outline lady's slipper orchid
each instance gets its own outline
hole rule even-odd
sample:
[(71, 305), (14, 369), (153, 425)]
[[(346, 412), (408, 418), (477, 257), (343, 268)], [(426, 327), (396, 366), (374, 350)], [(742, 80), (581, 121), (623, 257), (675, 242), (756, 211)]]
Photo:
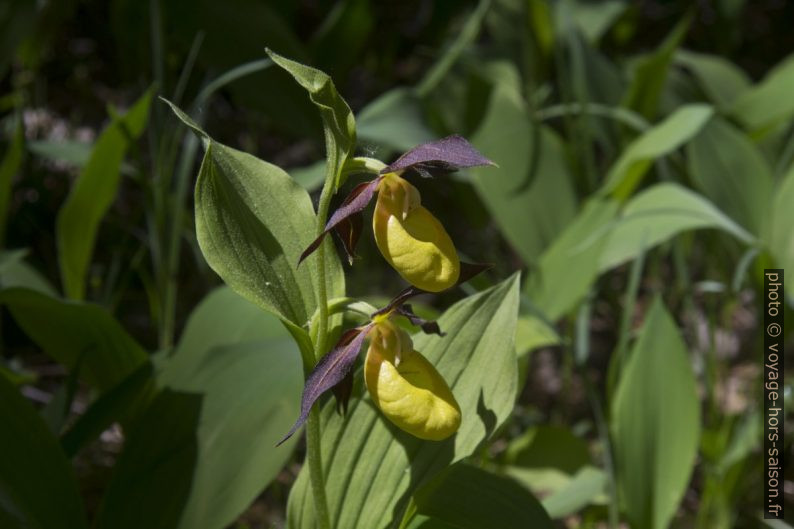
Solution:
[(377, 246), (386, 260), (409, 283), (429, 292), (436, 292), (444, 290), (455, 284), (459, 276), (460, 264), (454, 245), (441, 223), (421, 204), (419, 192), (415, 187), (395, 173), (386, 173), (378, 185), (378, 197), (373, 218), (373, 229)]
[(405, 331), (387, 319), (376, 324), (369, 333), (370, 345), (366, 355), (364, 372), (366, 385), (373, 401), (389, 420), (401, 429), (421, 439), (440, 441), (450, 436), (458, 430), (461, 420), (460, 408), (446, 382), (430, 362), (420, 353), (414, 350), (412, 340)]
[[(429, 361), (414, 349), (410, 336), (393, 322), (394, 318), (402, 316), (421, 328), (423, 332), (444, 336), (437, 323), (418, 318), (405, 303), (409, 298), (427, 292), (415, 287), (409, 287), (396, 296), (387, 306), (371, 315), (370, 323), (346, 331), (333, 349), (320, 360), (306, 381), (302, 397), (300, 417), (279, 444), (287, 440), (305, 422), (314, 403), (328, 390), (334, 390), (340, 408), (345, 410), (352, 382), (351, 369), (366, 339), (371, 339), (364, 368), (366, 385), (375, 404), (391, 422), (412, 435), (426, 440), (441, 440), (453, 434), (460, 425), (461, 411), (448, 385)], [(457, 283), (461, 283), (486, 269), (488, 265), (470, 265), (462, 263)]]
[(315, 240), (301, 256), (301, 262), (318, 247), (327, 233), (332, 230), (338, 232), (351, 263), (363, 223), (361, 213), (377, 192), (378, 197), (373, 218), (373, 229), (377, 245), (383, 256), (407, 282), (425, 291), (436, 292), (449, 288), (457, 282), (460, 272), (460, 263), (453, 243), (440, 222), (422, 205), (419, 191), (400, 175), (412, 170), (428, 177), (432, 169), (448, 171), (466, 167), (493, 164), (460, 136), (451, 136), (441, 140), (421, 145), (407, 152), (392, 164), (384, 168), (374, 180), (357, 185), (329, 220), (322, 235)]

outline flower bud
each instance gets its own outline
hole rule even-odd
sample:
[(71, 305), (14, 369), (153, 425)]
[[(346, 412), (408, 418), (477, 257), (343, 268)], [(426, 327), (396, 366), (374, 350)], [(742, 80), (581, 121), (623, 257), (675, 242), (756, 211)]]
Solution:
[(442, 440), (457, 432), (461, 421), (460, 409), (449, 387), (435, 368), (425, 357), (415, 350), (409, 335), (389, 320), (378, 322), (370, 333), (370, 343), (365, 362), (365, 381), (373, 401), (389, 420), (403, 430), (419, 438), (429, 440)]
[(442, 225), (421, 203), (419, 192), (415, 187), (395, 173), (388, 173), (379, 183), (378, 196), (373, 219), (373, 229), (377, 245), (384, 257), (406, 281), (421, 289), (431, 292), (438, 292), (451, 287), (457, 282), (460, 271), (460, 262), (453, 243)]

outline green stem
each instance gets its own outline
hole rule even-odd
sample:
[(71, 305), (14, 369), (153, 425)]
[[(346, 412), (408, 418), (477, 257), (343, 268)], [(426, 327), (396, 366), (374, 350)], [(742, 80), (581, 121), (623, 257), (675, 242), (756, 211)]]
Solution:
[[(319, 417), (319, 410), (316, 405), (311, 410), (307, 424), (307, 459), (317, 521), (319, 529), (330, 529), (330, 521), (320, 446), (321, 436), (321, 429)], [(325, 247), (328, 243), (327, 239), (318, 248), (315, 260), (316, 265), (318, 314), (314, 361), (318, 363), (326, 351), (328, 335), (328, 306), (325, 263)], [(316, 232), (317, 237), (322, 234), (326, 221), (331, 200), (337, 180), (337, 156), (332, 139), (326, 138), (328, 160), (326, 175), (318, 206)]]
[[(330, 520), (321, 453), (321, 429), (319, 417), (319, 410), (316, 405), (311, 410), (307, 423), (307, 460), (317, 521), (319, 529), (330, 529)], [(317, 210), (316, 236), (320, 236), (324, 230), (331, 199), (334, 193), (338, 176), (337, 171), (344, 175), (360, 172), (377, 174), (386, 164), (372, 158), (356, 158), (347, 160), (343, 167), (339, 170), (337, 155), (332, 138), (326, 137), (327, 163), (326, 175)], [(312, 328), (317, 330), (314, 344), (314, 363), (318, 362), (327, 350), (329, 310), (327, 292), (325, 261), (325, 248), (328, 243), (327, 239), (318, 248), (315, 259), (317, 283), (317, 312)], [(306, 369), (307, 374), (312, 369)]]
[(319, 411), (318, 407), (314, 406), (310, 412), (307, 423), (307, 456), (315, 510), (318, 527), (321, 529), (330, 529), (330, 518), (326, 493), (324, 483), (324, 479), (321, 454), (321, 435)]

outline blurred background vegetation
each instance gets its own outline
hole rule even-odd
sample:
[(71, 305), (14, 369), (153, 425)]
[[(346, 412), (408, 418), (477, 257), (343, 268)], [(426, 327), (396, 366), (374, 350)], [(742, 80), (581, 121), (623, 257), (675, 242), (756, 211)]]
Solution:
[[(794, 31), (794, 3), (778, 0), (659, 1), (487, 0), (476, 2), (266, 1), (6, 0), (0, 7), (0, 241), (0, 283), (4, 289), (23, 287), (101, 307), (146, 351), (167, 351), (178, 342), (191, 311), (219, 282), (197, 250), (191, 212), (191, 191), (201, 147), (155, 96), (165, 96), (187, 110), (217, 140), (283, 167), (311, 193), (322, 183), (323, 126), (305, 93), (265, 58), (264, 47), (327, 72), (357, 116), (359, 153), (387, 160), (421, 142), (455, 133), (464, 135), (502, 167), (445, 176), (442, 186), (419, 182), (423, 200), (444, 223), (463, 256), (497, 265), (474, 289), (521, 269), (527, 278), (517, 341), (522, 387), (514, 415), (487, 448), (489, 464), (529, 487), (563, 526), (603, 526), (614, 519), (607, 427), (611, 399), (623, 364), (610, 360), (625, 354), (655, 295), (660, 294), (684, 336), (697, 383), (700, 429), (695, 467), (672, 522), (677, 527), (765, 527), (758, 517), (762, 495), (760, 442), (761, 290), (763, 268), (794, 265), (790, 200), (794, 198)], [(75, 382), (76, 354), (63, 362), (59, 334), (41, 338), (54, 313), (26, 305), (2, 290), (2, 371), (61, 435), (105, 388)], [(692, 223), (662, 216), (652, 220), (665, 233), (639, 234), (609, 255), (555, 259), (553, 249), (586, 244), (591, 228), (617, 214), (594, 206), (597, 198), (611, 192), (620, 204), (659, 183), (678, 184), (709, 202), (708, 219)], [(75, 466), (89, 520), (96, 514), (123, 441), (117, 427), (75, 449)], [(240, 528), (283, 525), (286, 498), (301, 459), (300, 448), (251, 506), (235, 514)], [(365, 236), (359, 265), (348, 269), (348, 295), (386, 298), (403, 287)], [(678, 207), (686, 198), (678, 187), (650, 196)], [(428, 314), (461, 296), (454, 292), (426, 301)], [(788, 480), (785, 499), (792, 500), (794, 485)], [(581, 268), (600, 259), (601, 267)]]

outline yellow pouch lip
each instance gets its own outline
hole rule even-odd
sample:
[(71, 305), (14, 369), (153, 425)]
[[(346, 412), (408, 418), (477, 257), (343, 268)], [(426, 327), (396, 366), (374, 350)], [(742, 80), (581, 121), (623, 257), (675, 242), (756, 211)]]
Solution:
[(373, 230), (378, 248), (390, 265), (407, 281), (418, 288), (431, 292), (438, 292), (455, 286), (460, 274), (460, 261), (453, 243), (443, 226), (421, 203), (418, 192), (412, 185), (394, 173), (386, 176), (379, 186), (379, 193), (373, 217)]
[(370, 335), (371, 341), (365, 361), (365, 381), (373, 402), (389, 420), (401, 429), (421, 439), (439, 441), (448, 438), (458, 430), (461, 422), (460, 407), (446, 382), (431, 363), (420, 353), (414, 350), (411, 340), (407, 333), (387, 320), (376, 325)]

